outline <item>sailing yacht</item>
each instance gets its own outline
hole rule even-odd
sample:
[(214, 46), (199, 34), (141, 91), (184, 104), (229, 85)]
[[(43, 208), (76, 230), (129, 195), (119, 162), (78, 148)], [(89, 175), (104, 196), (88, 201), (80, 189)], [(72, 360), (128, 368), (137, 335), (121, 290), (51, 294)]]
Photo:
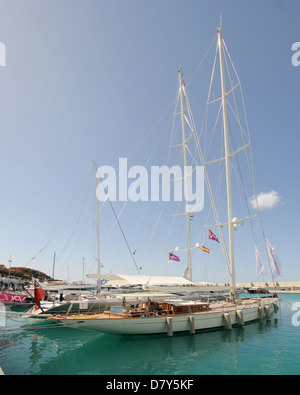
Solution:
[[(227, 95), (232, 91), (226, 92), (225, 75), (225, 70), (223, 50), (222, 28), (220, 26), (217, 30), (218, 40), (217, 46), (219, 57), (221, 85), (221, 105), (223, 117), (224, 147), (225, 151), (223, 160), (225, 161), (226, 177), (227, 203), (228, 251), (225, 247), (227, 264), (230, 276), (230, 295), (227, 300), (210, 302), (191, 300), (176, 299), (156, 300), (150, 297), (138, 305), (133, 305), (129, 307), (121, 306), (116, 306), (100, 314), (95, 313), (75, 315), (58, 315), (51, 318), (62, 325), (97, 330), (104, 333), (117, 334), (153, 334), (166, 333), (170, 336), (175, 332), (188, 332), (193, 333), (198, 330), (224, 327), (231, 330), (232, 325), (240, 325), (263, 318), (270, 318), (272, 314), (278, 312), (278, 295), (243, 299), (238, 299), (235, 272), (235, 262), (233, 233), (240, 221), (233, 217), (230, 158), (250, 144), (247, 144), (242, 148), (234, 152), (230, 152), (227, 110)], [(188, 106), (188, 100), (182, 72), (179, 67), (178, 72), (179, 78), (182, 132), (184, 156), (184, 164), (187, 165), (186, 113)], [(191, 248), (190, 221), (193, 213), (186, 209), (187, 229), (187, 261), (186, 278), (192, 280)], [(219, 230), (225, 225), (216, 222)]]

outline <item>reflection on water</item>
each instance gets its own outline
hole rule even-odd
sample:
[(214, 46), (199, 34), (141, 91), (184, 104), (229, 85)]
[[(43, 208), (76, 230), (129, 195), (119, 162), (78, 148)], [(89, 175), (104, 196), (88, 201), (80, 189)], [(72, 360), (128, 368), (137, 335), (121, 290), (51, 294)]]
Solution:
[(186, 334), (175, 334), (172, 338), (165, 335), (139, 336), (118, 336), (100, 334), (94, 331), (63, 328), (57, 326), (51, 329), (43, 328), (37, 330), (15, 331), (1, 333), (0, 348), (0, 365), (6, 373), (19, 374), (94, 374), (107, 375), (111, 374), (122, 375), (126, 374), (133, 375), (189, 374), (193, 375), (206, 374), (299, 374), (300, 370), (298, 362), (299, 348), (299, 330), (291, 325), (291, 308), (287, 304), (282, 306), (277, 318), (271, 320), (249, 324), (242, 328), (237, 327), (230, 331), (222, 330), (199, 332), (194, 335)]

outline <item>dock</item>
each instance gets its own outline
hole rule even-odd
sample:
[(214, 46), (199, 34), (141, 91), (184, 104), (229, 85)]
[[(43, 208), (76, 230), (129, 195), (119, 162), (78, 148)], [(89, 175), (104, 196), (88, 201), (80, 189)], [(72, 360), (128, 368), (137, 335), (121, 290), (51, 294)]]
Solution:
[(248, 289), (263, 289), (270, 293), (294, 294), (300, 294), (300, 282), (276, 282), (275, 284), (275, 288), (272, 282), (259, 282), (253, 283), (240, 283), (236, 285), (241, 293), (244, 289), (246, 293)]

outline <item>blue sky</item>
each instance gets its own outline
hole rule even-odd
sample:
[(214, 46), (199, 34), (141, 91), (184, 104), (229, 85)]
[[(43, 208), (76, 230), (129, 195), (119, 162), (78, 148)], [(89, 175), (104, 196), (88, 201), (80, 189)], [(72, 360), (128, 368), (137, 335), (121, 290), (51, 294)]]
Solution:
[[(280, 198), (274, 208), (262, 210), (265, 234), (274, 244), (284, 266), (282, 281), (300, 281), (300, 264), (297, 252), (299, 212), (298, 203), (299, 138), (300, 68), (292, 65), (292, 44), (300, 40), (299, 18), (300, 6), (298, 0), (253, 0), (249, 1), (219, 0), (86, 0), (2, 1), (0, 5), (0, 40), (6, 46), (6, 67), (0, 67), (0, 177), (1, 181), (0, 208), (0, 263), (7, 265), (11, 253), (14, 266), (29, 266), (51, 274), (54, 250), (57, 255), (56, 277), (66, 279), (69, 266), (70, 280), (80, 280), (82, 276), (82, 257), (85, 261), (86, 272), (95, 272), (96, 234), (94, 223), (93, 169), (91, 163), (116, 166), (119, 158), (127, 157), (173, 103), (177, 85), (177, 67), (182, 66), (186, 82), (191, 77), (216, 34), (220, 12), (223, 17), (223, 34), (242, 84), (251, 136), (257, 193), (275, 191)], [(101, 257), (104, 272), (136, 272), (120, 232), (109, 232), (114, 221), (110, 206), (101, 208)], [(128, 209), (119, 219), (133, 251), (150, 236), (140, 231), (137, 225), (147, 206), (128, 205)], [(190, 95), (196, 120), (200, 126), (207, 93), (205, 79), (210, 78), (210, 63), (204, 65)], [(143, 273), (181, 275), (185, 264), (164, 264), (162, 259), (155, 264), (157, 270), (152, 273), (150, 257), (144, 262), (137, 253), (136, 258)], [(212, 271), (212, 262), (206, 261), (206, 268), (196, 269), (197, 280), (229, 281), (218, 265)], [(132, 159), (131, 165), (143, 164), (161, 135), (153, 133)], [(254, 262), (247, 268), (237, 269), (237, 281), (256, 280)], [(153, 164), (165, 164), (161, 156), (167, 146), (153, 156)], [(161, 223), (155, 232), (160, 240), (159, 232), (166, 232)], [(157, 252), (159, 247), (155, 244), (149, 251)], [(116, 213), (122, 208), (122, 204), (115, 204)], [(152, 222), (149, 218), (144, 228), (149, 228)], [(162, 142), (169, 142), (164, 135)]]

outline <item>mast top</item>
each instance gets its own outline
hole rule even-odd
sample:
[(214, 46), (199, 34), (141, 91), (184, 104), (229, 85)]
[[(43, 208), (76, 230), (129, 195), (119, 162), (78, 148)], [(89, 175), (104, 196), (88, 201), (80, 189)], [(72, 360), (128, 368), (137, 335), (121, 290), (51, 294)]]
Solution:
[(217, 32), (221, 34), (222, 34), (222, 15), (220, 12), (220, 23), (218, 27), (217, 28)]

